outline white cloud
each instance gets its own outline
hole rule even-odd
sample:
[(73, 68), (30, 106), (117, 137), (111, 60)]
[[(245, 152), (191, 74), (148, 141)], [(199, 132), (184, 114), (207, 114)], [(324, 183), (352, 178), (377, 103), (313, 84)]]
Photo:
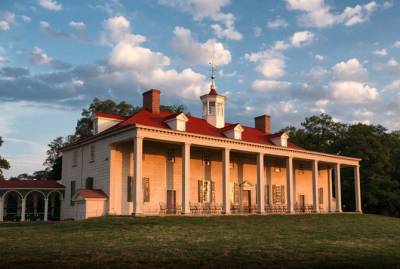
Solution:
[(15, 21), (15, 13), (6, 11), (7, 12), (0, 12), (0, 31), (9, 31), (11, 27), (11, 23), (12, 25)]
[(252, 83), (251, 88), (253, 90), (259, 92), (268, 92), (275, 91), (288, 90), (291, 85), (291, 83), (287, 81), (271, 80), (256, 80)]
[[(173, 69), (168, 69), (170, 63), (170, 59), (162, 53), (153, 51), (141, 45), (145, 40), (145, 37), (134, 35), (131, 31), (129, 21), (125, 18), (121, 16), (111, 18), (104, 23), (104, 26), (111, 35), (114, 40), (115, 44), (109, 57), (109, 63), (112, 68), (116, 68), (107, 80), (122, 81), (138, 84), (147, 88), (161, 88), (166, 95), (176, 94), (175, 95), (190, 99), (197, 99), (198, 96), (207, 89), (204, 75), (195, 72), (189, 68), (185, 69), (180, 72)], [(178, 28), (177, 32), (182, 34), (181, 38), (185, 38), (191, 42), (195, 42), (185, 28)]]
[(103, 23), (104, 27), (107, 31), (107, 33), (102, 35), (101, 43), (108, 45), (112, 45), (120, 41), (124, 41), (134, 46), (142, 43), (146, 41), (145, 37), (141, 35), (132, 34), (131, 31), (132, 31), (130, 23), (125, 17), (121, 16), (117, 16), (108, 19)]
[(245, 58), (249, 61), (258, 63), (257, 70), (265, 77), (270, 79), (275, 78), (273, 79), (279, 78), (285, 75), (285, 63), (284, 56), (280, 52), (273, 49), (267, 49), (267, 50), (255, 53), (245, 54)]
[(21, 15), (21, 17), (22, 21), (26, 22), (30, 22), (31, 20), (31, 18), (30, 17), (25, 15)]
[(353, 118), (353, 123), (360, 123), (367, 124), (371, 124), (372, 121), (374, 117), (374, 113), (364, 108), (362, 109), (356, 109), (358, 110), (354, 111)]
[(253, 28), (253, 32), (255, 37), (260, 37), (262, 34), (262, 28), (258, 26), (254, 26)]
[(400, 90), (400, 80), (395, 80), (393, 81), (389, 84), (385, 86), (385, 89), (392, 90)]
[(331, 7), (322, 0), (286, 0), (287, 5), (288, 9), (300, 11), (304, 13), (298, 18), (301, 25), (312, 27), (327, 27), (338, 24), (343, 24), (346, 26), (351, 26), (363, 23), (368, 20), (371, 14), (379, 7), (375, 0), (363, 5), (357, 5), (353, 7), (348, 6), (344, 9), (342, 13), (337, 14), (331, 13)]
[(385, 56), (389, 53), (387, 53), (387, 49), (383, 48), (383, 49), (371, 51), (373, 52), (371, 53), (379, 56)]
[(317, 54), (315, 55), (314, 56), (314, 57), (316, 60), (323, 61), (325, 58), (323, 55)]
[(329, 84), (329, 88), (331, 92), (332, 96), (335, 100), (343, 102), (358, 103), (363, 103), (369, 101), (377, 100), (379, 98), (379, 94), (377, 89), (368, 85), (355, 81), (337, 81)]
[(40, 65), (47, 64), (51, 63), (52, 59), (40, 48), (38, 47), (34, 47), (31, 51), (28, 56), (28, 58), (31, 64)]
[(9, 31), (10, 29), (9, 23), (5, 21), (0, 21), (0, 31)]
[(204, 43), (200, 43), (195, 40), (194, 39), (190, 30), (183, 27), (177, 26), (174, 31), (173, 46), (176, 51), (183, 55), (184, 60), (188, 63), (194, 65), (208, 65), (210, 61), (215, 58), (217, 65), (222, 65), (229, 64), (231, 60), (231, 54), (229, 50), (224, 47), (222, 43), (218, 42), (214, 39), (209, 39)]
[(38, 0), (38, 4), (42, 7), (49, 10), (54, 11), (59, 11), (63, 9), (63, 5), (54, 0)]
[(279, 18), (277, 18), (273, 20), (269, 20), (267, 23), (267, 27), (271, 29), (285, 28), (288, 27), (289, 24), (283, 19)]
[(84, 22), (79, 22), (71, 21), (69, 24), (69, 26), (73, 28), (78, 31), (82, 31), (86, 29), (86, 26)]
[(393, 47), (398, 48), (400, 48), (400, 40), (398, 41), (396, 41), (393, 45)]
[(363, 81), (367, 79), (368, 77), (368, 73), (367, 69), (362, 66), (360, 62), (356, 58), (352, 58), (347, 61), (343, 61), (338, 63), (332, 68), (334, 80), (340, 80)]
[(183, 11), (192, 15), (194, 20), (198, 21), (202, 21), (203, 19), (208, 18), (218, 23), (211, 25), (211, 27), (216, 35), (220, 38), (224, 38), (232, 40), (241, 40), (243, 36), (241, 33), (236, 30), (234, 24), (235, 20), (235, 16), (231, 13), (224, 13), (220, 11), (226, 5), (230, 4), (230, 0), (159, 0), (159, 4), (167, 5), (171, 7), (177, 8)]
[(309, 44), (313, 41), (314, 37), (314, 34), (308, 31), (304, 31), (300, 32), (295, 32), (291, 38), (290, 40), (293, 47), (300, 47), (304, 45)]

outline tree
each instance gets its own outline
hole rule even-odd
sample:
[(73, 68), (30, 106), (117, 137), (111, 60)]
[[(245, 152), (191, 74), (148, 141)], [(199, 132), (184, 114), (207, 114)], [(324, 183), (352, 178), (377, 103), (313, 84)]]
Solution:
[[(305, 119), (305, 122), (301, 123), (301, 128), (291, 127), (283, 129), (289, 134), (291, 141), (306, 149), (311, 150), (321, 151), (333, 154), (338, 154), (360, 158), (362, 159), (360, 165), (363, 208), (364, 212), (383, 214), (395, 216), (400, 216), (400, 172), (398, 168), (400, 165), (400, 132), (395, 132), (389, 133), (384, 127), (377, 125), (356, 124), (350, 125), (336, 122), (328, 115), (322, 114), (318, 116), (313, 116)], [(354, 209), (354, 184), (353, 169), (343, 169), (342, 174), (342, 189), (344, 210), (350, 210)]]
[[(10, 165), (8, 161), (0, 156), (0, 179), (4, 179), (3, 173), (3, 169), (6, 170), (8, 170), (10, 167)], [(0, 147), (2, 146), (3, 142), (2, 137), (0, 137)]]
[[(113, 100), (107, 99), (108, 100), (103, 100), (95, 98), (92, 102), (87, 109), (83, 109), (81, 115), (82, 117), (78, 120), (73, 139), (74, 140), (91, 136), (93, 128), (93, 123), (91, 119), (91, 115), (96, 112), (100, 112), (111, 113), (120, 115), (125, 116), (129, 116), (138, 111), (143, 107), (138, 106), (134, 106), (130, 104), (123, 101), (117, 104)], [(179, 105), (175, 104), (177, 105), (167, 106), (161, 105), (160, 108), (161, 110), (176, 113), (185, 112), (186, 108), (183, 104)]]
[(34, 177), (37, 179), (43, 179), (60, 180), (61, 178), (62, 166), (62, 157), (61, 148), (66, 145), (66, 142), (65, 142), (63, 137), (57, 137), (50, 143), (48, 145), (49, 148), (46, 153), (47, 154), (47, 158), (44, 163), (43, 165), (46, 167), (45, 171), (38, 171), (34, 173)]

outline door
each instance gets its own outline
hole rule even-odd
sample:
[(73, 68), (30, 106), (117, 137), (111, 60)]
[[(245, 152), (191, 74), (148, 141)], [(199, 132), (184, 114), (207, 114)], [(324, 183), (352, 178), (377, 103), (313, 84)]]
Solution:
[(176, 191), (174, 190), (167, 190), (167, 213), (176, 213)]
[(241, 197), (243, 212), (250, 213), (251, 207), (251, 191), (249, 190), (242, 190), (241, 193)]
[(305, 195), (300, 195), (299, 200), (299, 207), (301, 208), (299, 208), (301, 212), (304, 212), (305, 210)]

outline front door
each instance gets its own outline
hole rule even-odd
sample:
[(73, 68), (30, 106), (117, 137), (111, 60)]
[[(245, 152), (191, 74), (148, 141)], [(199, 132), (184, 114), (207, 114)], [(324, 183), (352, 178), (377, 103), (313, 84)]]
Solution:
[(249, 213), (251, 209), (251, 191), (249, 190), (242, 190), (241, 193), (241, 199), (243, 212)]
[(177, 213), (175, 212), (176, 208), (176, 191), (174, 190), (167, 190), (167, 213)]

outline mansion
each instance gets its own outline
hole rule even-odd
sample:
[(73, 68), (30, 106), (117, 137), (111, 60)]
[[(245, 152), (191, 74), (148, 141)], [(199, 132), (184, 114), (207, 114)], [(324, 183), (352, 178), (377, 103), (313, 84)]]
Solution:
[(273, 133), (270, 127), (270, 115), (262, 115), (254, 118), (254, 127), (225, 122), (225, 108), (227, 97), (218, 94), (213, 81), (209, 93), (200, 97), (203, 109), (201, 118), (182, 113), (173, 113), (160, 110), (160, 91), (153, 89), (143, 93), (143, 108), (129, 117), (99, 112), (92, 116), (94, 128), (92, 136), (78, 141), (63, 148), (62, 185), (66, 186), (61, 206), (61, 219), (80, 219), (108, 215), (153, 215), (176, 214), (189, 215), (236, 214), (326, 213), (342, 211), (341, 186), (341, 168), (352, 167), (354, 171), (355, 204), (357, 212), (361, 212), (361, 204), (359, 159), (305, 150), (291, 142), (287, 134), (283, 132)]

